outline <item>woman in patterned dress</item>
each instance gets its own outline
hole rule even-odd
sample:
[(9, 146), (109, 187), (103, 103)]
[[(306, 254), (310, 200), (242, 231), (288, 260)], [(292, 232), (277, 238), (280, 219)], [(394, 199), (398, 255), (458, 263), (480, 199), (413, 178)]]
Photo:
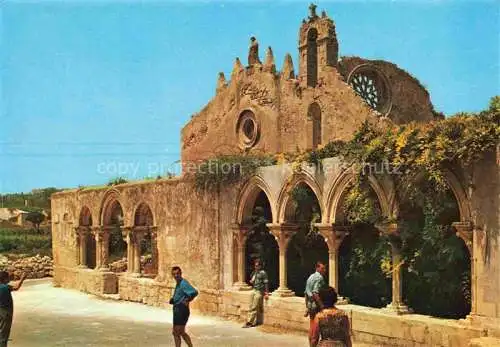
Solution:
[(333, 287), (328, 287), (328, 288), (321, 290), (319, 294), (324, 306), (323, 310), (316, 315), (312, 324), (312, 336), (311, 345), (314, 347), (352, 347), (349, 319), (345, 312), (336, 308), (335, 304), (337, 301), (337, 293)]

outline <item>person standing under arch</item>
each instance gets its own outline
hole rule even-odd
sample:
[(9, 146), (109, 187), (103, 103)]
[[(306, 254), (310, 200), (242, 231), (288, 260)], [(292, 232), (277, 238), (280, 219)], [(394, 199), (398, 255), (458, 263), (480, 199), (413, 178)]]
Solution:
[(259, 318), (263, 316), (263, 308), (264, 310), (263, 299), (268, 300), (269, 296), (268, 281), (268, 277), (266, 272), (262, 268), (262, 263), (260, 259), (256, 259), (254, 262), (254, 270), (251, 276), (250, 283), (253, 288), (252, 296), (246, 324), (242, 327), (246, 328), (253, 327), (257, 326)]

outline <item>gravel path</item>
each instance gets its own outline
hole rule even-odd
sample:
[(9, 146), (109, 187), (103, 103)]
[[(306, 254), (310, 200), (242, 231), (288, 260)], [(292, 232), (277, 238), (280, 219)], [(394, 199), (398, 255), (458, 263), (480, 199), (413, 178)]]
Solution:
[[(48, 280), (26, 281), (22, 289), (14, 294), (15, 314), (9, 347), (47, 347), (66, 346), (70, 347), (91, 346), (174, 346), (171, 332), (172, 314), (169, 310), (128, 302), (104, 300), (73, 290), (54, 288)], [(213, 347), (229, 346), (234, 347), (249, 347), (270, 346), (297, 347), (308, 346), (307, 337), (303, 334), (286, 333), (282, 335), (266, 332), (261, 329), (242, 329), (240, 324), (216, 318), (192, 314), (188, 326), (188, 331), (192, 338), (194, 346)]]

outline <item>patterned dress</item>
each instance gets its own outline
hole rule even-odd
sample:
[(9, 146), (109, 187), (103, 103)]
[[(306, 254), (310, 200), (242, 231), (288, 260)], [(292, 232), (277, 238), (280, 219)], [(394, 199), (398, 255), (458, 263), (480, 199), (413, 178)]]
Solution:
[(321, 338), (317, 347), (346, 347), (350, 338), (349, 325), (348, 316), (342, 311), (334, 309), (325, 309), (317, 314), (319, 329)]

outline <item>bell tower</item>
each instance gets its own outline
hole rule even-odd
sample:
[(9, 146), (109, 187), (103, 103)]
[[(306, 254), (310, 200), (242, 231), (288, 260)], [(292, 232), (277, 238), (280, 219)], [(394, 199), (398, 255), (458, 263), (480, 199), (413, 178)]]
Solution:
[(307, 82), (307, 86), (314, 87), (317, 85), (318, 77), (327, 66), (332, 67), (336, 67), (338, 59), (338, 43), (336, 35), (334, 22), (327, 16), (325, 11), (322, 12), (321, 17), (316, 14), (317, 5), (311, 4), (309, 7), (310, 13), (307, 20), (303, 19), (299, 34), (299, 75), (300, 79)]

